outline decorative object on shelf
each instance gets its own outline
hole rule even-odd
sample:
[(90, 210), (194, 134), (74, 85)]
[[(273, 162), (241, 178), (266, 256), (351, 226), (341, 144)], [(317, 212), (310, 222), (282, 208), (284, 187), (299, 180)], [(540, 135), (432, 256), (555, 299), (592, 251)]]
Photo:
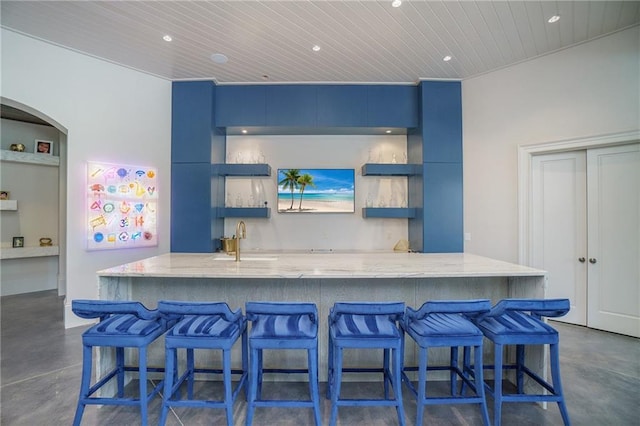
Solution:
[(399, 252), (409, 252), (410, 250), (409, 241), (405, 239), (400, 239), (395, 245), (393, 249), (394, 251)]
[(51, 141), (44, 140), (40, 140), (36, 139), (35, 142), (34, 149), (34, 153), (39, 154), (53, 155), (53, 144), (55, 144)]
[(9, 191), (0, 191), (0, 200), (9, 200), (10, 195)]
[(45, 247), (52, 246), (52, 239), (47, 237), (44, 237), (39, 239), (39, 243), (41, 247)]
[(10, 150), (13, 151), (20, 152), (24, 152), (25, 150), (25, 145), (21, 143), (16, 143), (18, 144), (11, 144), (10, 146)]
[(15, 248), (20, 248), (24, 247), (24, 237), (13, 237), (13, 242), (12, 247)]

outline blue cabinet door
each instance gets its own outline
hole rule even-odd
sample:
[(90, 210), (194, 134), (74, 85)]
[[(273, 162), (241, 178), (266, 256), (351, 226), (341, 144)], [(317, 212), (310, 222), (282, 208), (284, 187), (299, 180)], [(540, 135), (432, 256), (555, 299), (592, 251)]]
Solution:
[(367, 87), (363, 85), (319, 85), (317, 89), (317, 125), (320, 127), (363, 127), (367, 125)]
[(172, 86), (172, 136), (171, 157), (173, 163), (201, 162), (203, 158), (208, 160), (211, 155), (211, 145), (213, 122), (213, 104), (215, 85), (209, 81), (199, 81), (195, 82), (174, 82)]
[(421, 88), (423, 143), (423, 161), (428, 162), (462, 162), (462, 120), (461, 87), (460, 82), (429, 81), (421, 83)]
[(171, 252), (213, 252), (211, 232), (212, 227), (211, 208), (211, 165), (207, 163), (186, 164), (173, 162), (171, 176)]
[(372, 85), (368, 86), (368, 127), (383, 127), (412, 128), (418, 126), (418, 91), (417, 86), (409, 85)]
[(254, 85), (230, 85), (228, 86), (217, 86), (215, 106), (216, 104), (216, 113), (215, 122), (217, 127), (248, 126), (266, 126), (266, 87)]
[(266, 125), (278, 127), (316, 127), (317, 121), (316, 117), (317, 107), (317, 86), (309, 85), (272, 85), (266, 87)]
[(462, 163), (425, 163), (424, 167), (423, 220), (423, 253), (448, 253), (463, 252), (463, 182)]

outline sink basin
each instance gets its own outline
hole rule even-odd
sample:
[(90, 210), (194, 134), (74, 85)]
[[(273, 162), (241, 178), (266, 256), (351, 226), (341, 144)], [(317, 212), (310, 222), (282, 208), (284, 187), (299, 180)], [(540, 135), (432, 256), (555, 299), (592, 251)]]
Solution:
[[(241, 256), (241, 261), (275, 261), (279, 259), (276, 257), (263, 257)], [(227, 257), (218, 257), (214, 258), (214, 261), (235, 261), (235, 257), (231, 256)]]

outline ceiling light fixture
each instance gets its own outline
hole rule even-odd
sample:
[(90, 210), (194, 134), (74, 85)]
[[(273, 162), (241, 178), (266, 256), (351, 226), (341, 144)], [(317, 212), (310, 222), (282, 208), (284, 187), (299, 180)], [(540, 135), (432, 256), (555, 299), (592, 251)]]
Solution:
[(549, 23), (554, 23), (558, 21), (559, 21), (560, 17), (559, 15), (555, 15), (551, 17), (548, 20)]
[(244, 134), (248, 133), (247, 132), (247, 130), (246, 129), (242, 129), (241, 133), (242, 132)]
[(228, 59), (224, 54), (219, 53), (215, 53), (211, 55), (211, 60), (216, 63), (221, 64), (227, 63)]
[(172, 41), (172, 37), (169, 35), (164, 35), (163, 38), (163, 40), (167, 42), (171, 42)]
[(312, 48), (313, 51), (316, 52), (320, 51), (321, 49), (322, 48), (318, 45), (314, 45)]
[(396, 8), (401, 6), (402, 2), (401, 0), (393, 0), (392, 3), (392, 7)]
[(389, 134), (393, 132), (391, 130), (387, 130), (386, 129), (385, 133)]
[(444, 57), (443, 60), (443, 61), (447, 62), (451, 60), (452, 58), (452, 56), (448, 55)]

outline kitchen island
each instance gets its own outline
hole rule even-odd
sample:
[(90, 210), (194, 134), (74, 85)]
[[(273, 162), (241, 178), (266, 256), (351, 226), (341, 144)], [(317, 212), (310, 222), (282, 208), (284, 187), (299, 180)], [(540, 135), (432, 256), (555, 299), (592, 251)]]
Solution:
[[(98, 271), (99, 298), (107, 300), (138, 300), (151, 309), (161, 300), (224, 301), (233, 309), (243, 308), (246, 301), (316, 302), (319, 312), (319, 354), (320, 380), (327, 380), (327, 318), (330, 307), (337, 301), (401, 301), (417, 309), (427, 300), (471, 299), (486, 298), (495, 303), (504, 298), (544, 298), (546, 277), (545, 271), (465, 253), (436, 254), (383, 252), (243, 252), (239, 263), (234, 257), (221, 253), (198, 254), (182, 253), (170, 253)], [(271, 357), (267, 350), (264, 357), (265, 367), (306, 366), (306, 357), (303, 350)], [(345, 364), (378, 365), (380, 356), (355, 351), (345, 353)], [(534, 348), (527, 355), (530, 368), (544, 374), (545, 358), (539, 349)], [(163, 339), (158, 339), (149, 352), (149, 365), (162, 365), (164, 361)], [(407, 365), (416, 365), (416, 348), (408, 338), (404, 360)], [(430, 356), (430, 362), (448, 362), (448, 351), (441, 350)], [(234, 368), (240, 365), (239, 344), (234, 353)], [(489, 361), (493, 348), (488, 343), (485, 347), (485, 359)], [(104, 351), (101, 363), (111, 363), (110, 357)]]

